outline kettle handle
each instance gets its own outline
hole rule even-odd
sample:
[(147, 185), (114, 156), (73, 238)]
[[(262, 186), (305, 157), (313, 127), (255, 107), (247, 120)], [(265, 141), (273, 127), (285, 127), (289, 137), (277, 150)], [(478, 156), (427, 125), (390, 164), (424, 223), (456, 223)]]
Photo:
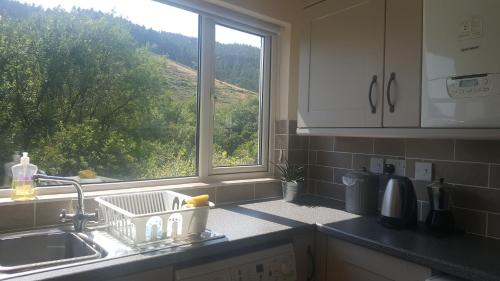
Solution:
[(416, 195), (414, 187), (411, 180), (407, 178), (408, 188), (403, 188), (402, 195), (406, 202), (403, 205), (404, 210), (403, 211), (405, 218), (407, 218), (410, 224), (411, 225), (412, 225), (416, 222), (417, 208)]

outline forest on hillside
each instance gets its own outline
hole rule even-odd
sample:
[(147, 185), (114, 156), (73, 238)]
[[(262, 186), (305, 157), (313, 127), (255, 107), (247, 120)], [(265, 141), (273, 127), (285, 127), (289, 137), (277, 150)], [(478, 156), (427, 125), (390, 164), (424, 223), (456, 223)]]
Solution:
[[(198, 48), (197, 39), (176, 34), (151, 30), (112, 15), (90, 10), (74, 9), (70, 12), (60, 9), (44, 9), (7, 0), (0, 0), (0, 163), (8, 163), (15, 152), (28, 151), (33, 162), (50, 175), (75, 176), (80, 170), (89, 169), (110, 178), (125, 180), (196, 175)], [(256, 163), (258, 148), (258, 122), (259, 102), (258, 97), (260, 65), (260, 48), (245, 45), (218, 43), (216, 83), (217, 103), (214, 146), (215, 165), (244, 165)]]

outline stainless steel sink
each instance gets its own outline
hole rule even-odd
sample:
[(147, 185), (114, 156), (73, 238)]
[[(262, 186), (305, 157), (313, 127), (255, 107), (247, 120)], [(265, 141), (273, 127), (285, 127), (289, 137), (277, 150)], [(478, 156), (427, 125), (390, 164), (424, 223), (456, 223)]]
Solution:
[(33, 274), (40, 272), (98, 262), (132, 255), (143, 254), (151, 255), (160, 254), (165, 254), (169, 252), (177, 252), (188, 247), (196, 247), (221, 242), (226, 240), (223, 235), (207, 230), (199, 237), (194, 237), (187, 239), (163, 241), (138, 247), (125, 244), (115, 237), (108, 233), (106, 225), (98, 225), (88, 228), (83, 232), (77, 232), (71, 231), (72, 227), (68, 225), (55, 228), (49, 228), (13, 233), (0, 234), (0, 280)]
[(22, 232), (12, 234), (0, 235), (0, 272), (6, 273), (33, 269), (77, 262), (88, 260), (101, 258), (103, 254), (93, 247), (77, 234), (72, 232), (66, 232), (59, 230), (54, 229), (50, 230)]

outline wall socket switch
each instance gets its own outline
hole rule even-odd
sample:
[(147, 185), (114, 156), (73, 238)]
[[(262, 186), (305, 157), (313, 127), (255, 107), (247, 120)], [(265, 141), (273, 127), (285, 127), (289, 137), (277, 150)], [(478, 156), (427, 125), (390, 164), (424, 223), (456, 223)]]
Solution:
[(416, 180), (429, 181), (429, 182), (432, 181), (432, 163), (418, 162), (416, 162), (415, 165), (415, 178)]
[(385, 162), (385, 164), (390, 164), (394, 165), (395, 169), (394, 174), (397, 175), (401, 176), (405, 176), (405, 171), (406, 167), (405, 160), (393, 159), (386, 159)]
[(370, 166), (369, 171), (373, 173), (382, 174), (383, 174), (384, 160), (383, 158), (370, 158)]

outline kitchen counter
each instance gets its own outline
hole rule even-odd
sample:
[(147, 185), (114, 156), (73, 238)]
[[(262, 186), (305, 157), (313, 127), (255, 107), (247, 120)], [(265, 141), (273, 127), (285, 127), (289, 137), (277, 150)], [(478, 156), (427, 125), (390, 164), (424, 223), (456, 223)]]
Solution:
[[(343, 211), (343, 205), (327, 200), (313, 197), (304, 198), (303, 205), (287, 203), (280, 201), (273, 201), (227, 207), (215, 210), (217, 214), (216, 221), (208, 221), (213, 225), (213, 229), (226, 234), (230, 239), (238, 239), (246, 237), (299, 226), (312, 221), (316, 222), (318, 230), (327, 235), (429, 267), (435, 270), (471, 280), (484, 281), (500, 280), (500, 241), (466, 234), (457, 234), (453, 236), (444, 238), (437, 238), (426, 233), (422, 226), (415, 230), (405, 230), (389, 229), (381, 226), (375, 216), (357, 216)], [(245, 227), (246, 222), (251, 223), (252, 227)], [(218, 221), (218, 217), (225, 217), (223, 221)], [(241, 215), (248, 217), (243, 220)], [(236, 221), (235, 227), (230, 226)]]
[(253, 249), (262, 244), (284, 241), (289, 241), (291, 237), (316, 230), (315, 221), (326, 223), (355, 218), (359, 216), (340, 211), (343, 205), (333, 201), (311, 197), (302, 204), (295, 204), (287, 203), (282, 200), (273, 200), (242, 204), (225, 205), (211, 210), (208, 219), (207, 228), (226, 236), (225, 240), (221, 241), (216, 240), (208, 241), (192, 247), (180, 247), (104, 260), (97, 260), (81, 265), (68, 266), (58, 269), (42, 271), (22, 276), (12, 276), (6, 279), (19, 281), (36, 280), (107, 280), (118, 276), (137, 273), (177, 264), (187, 263), (195, 259), (213, 258), (242, 250)]
[(290, 239), (293, 235), (316, 229), (327, 235), (363, 246), (447, 273), (472, 280), (500, 280), (500, 241), (462, 234), (442, 239), (431, 237), (423, 231), (393, 230), (382, 227), (376, 222), (376, 217), (362, 217), (344, 212), (343, 205), (337, 202), (314, 197), (306, 197), (301, 204), (293, 204), (278, 200), (222, 206), (210, 211), (207, 228), (226, 235), (226, 241), (210, 241), (198, 246), (185, 249), (170, 249), (81, 265), (38, 273), (27, 276), (14, 278), (11, 280), (100, 280), (185, 262), (195, 259), (211, 258), (228, 252), (248, 249), (269, 242)]
[(362, 246), (432, 268), (432, 269), (470, 280), (479, 281), (487, 281), (500, 280), (500, 241), (466, 234), (458, 234), (444, 238), (437, 238), (426, 233), (423, 225), (415, 230), (403, 230), (389, 229), (381, 226), (375, 217), (362, 217), (351, 220), (335, 222), (318, 226), (319, 231), (328, 235)]
[(325, 224), (358, 218), (360, 217), (343, 211), (344, 205), (336, 201), (313, 197), (306, 197), (301, 204), (288, 203), (282, 200), (276, 200), (236, 205), (229, 205), (220, 207), (211, 211), (209, 216), (207, 228), (211, 229), (217, 232), (225, 234), (230, 241), (240, 240), (293, 229), (301, 227), (311, 227), (316, 223)]

